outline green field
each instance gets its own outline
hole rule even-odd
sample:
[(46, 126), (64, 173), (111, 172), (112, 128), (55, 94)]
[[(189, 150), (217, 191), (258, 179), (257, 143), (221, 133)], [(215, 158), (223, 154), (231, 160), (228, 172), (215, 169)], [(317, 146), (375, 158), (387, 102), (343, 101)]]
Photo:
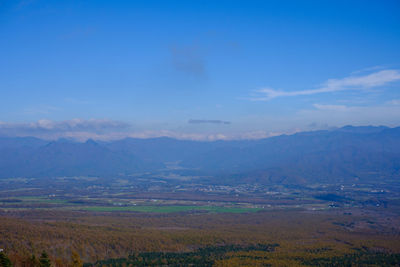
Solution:
[(53, 198), (49, 198), (46, 196), (25, 196), (21, 197), (17, 197), (0, 200), (0, 210), (27, 210), (31, 209), (52, 210), (75, 210), (99, 212), (141, 212), (164, 213), (200, 211), (219, 213), (239, 213), (258, 212), (261, 208), (241, 206), (193, 205), (179, 204), (155, 204), (123, 205), (119, 205), (115, 204), (111, 206), (109, 201), (103, 200), (105, 204), (99, 203), (94, 204), (88, 203), (75, 203), (66, 199)]
[(113, 207), (109, 206), (93, 206), (79, 207), (80, 210), (92, 211), (101, 212), (143, 212), (166, 213), (178, 212), (195, 211), (205, 211), (219, 213), (241, 213), (256, 212), (262, 209), (258, 208), (253, 208), (231, 207), (209, 206), (180, 206), (176, 205), (172, 206), (165, 205), (166, 206), (117, 206)]

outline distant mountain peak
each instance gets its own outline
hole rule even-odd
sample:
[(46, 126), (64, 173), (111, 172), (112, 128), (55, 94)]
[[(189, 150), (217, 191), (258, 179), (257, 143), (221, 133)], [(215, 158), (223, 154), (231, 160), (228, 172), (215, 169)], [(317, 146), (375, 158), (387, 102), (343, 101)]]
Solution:
[(93, 145), (97, 145), (99, 144), (92, 139), (88, 139), (85, 143), (86, 144)]

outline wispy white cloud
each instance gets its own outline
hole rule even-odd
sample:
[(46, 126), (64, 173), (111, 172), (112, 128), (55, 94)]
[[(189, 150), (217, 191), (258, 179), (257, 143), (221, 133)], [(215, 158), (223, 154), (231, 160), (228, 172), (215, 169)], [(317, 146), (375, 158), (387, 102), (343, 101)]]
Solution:
[(348, 107), (344, 105), (331, 105), (317, 104), (312, 105), (317, 109), (319, 110), (323, 110), (338, 111), (344, 111), (348, 110)]
[(392, 105), (400, 105), (400, 99), (393, 99), (389, 101), (388, 100), (387, 104)]
[(55, 140), (59, 138), (70, 138), (82, 141), (89, 139), (102, 140), (107, 141), (121, 139), (129, 137), (134, 138), (147, 138), (168, 137), (177, 139), (188, 140), (207, 141), (224, 140), (257, 139), (278, 135), (284, 132), (276, 132), (256, 130), (252, 130), (237, 132), (199, 132), (176, 130), (159, 129), (153, 130), (141, 130), (137, 129), (132, 125), (128, 123), (117, 121), (102, 119), (104, 120), (94, 119), (87, 120), (81, 119), (76, 119), (61, 121), (55, 121), (43, 119), (35, 122), (21, 123), (0, 122), (0, 136), (9, 136), (13, 137), (18, 136), (31, 136), (49, 140)]
[(324, 123), (329, 122), (329, 125), (335, 126), (352, 125), (383, 125), (396, 127), (400, 125), (400, 118), (398, 114), (400, 114), (400, 105), (392, 104), (387, 102), (382, 104), (370, 106), (339, 105), (323, 104), (314, 104), (312, 109), (306, 109), (298, 111), (294, 117), (298, 119), (298, 121), (314, 121), (320, 123)]
[(50, 106), (36, 106), (38, 107), (33, 107), (25, 108), (23, 111), (24, 114), (33, 115), (46, 115), (62, 110), (58, 107)]
[[(205, 133), (185, 132), (166, 130), (158, 130), (154, 131), (143, 131), (128, 133), (123, 135), (115, 135), (112, 139), (119, 139), (122, 137), (145, 138), (168, 137), (183, 140), (209, 141), (224, 140), (252, 140), (265, 138), (279, 135), (284, 134), (290, 134), (295, 132), (293, 131), (289, 131), (275, 132), (259, 130), (257, 131), (248, 131), (232, 133), (226, 133), (228, 132), (220, 133)], [(104, 135), (103, 137), (99, 135), (99, 139), (111, 140), (108, 136)]]
[(81, 119), (76, 119), (61, 121), (55, 121), (44, 119), (35, 122), (23, 123), (16, 123), (0, 122), (0, 135), (15, 135), (19, 136), (24, 135), (40, 135), (42, 134), (47, 135), (52, 134), (56, 135), (71, 132), (91, 132), (95, 133), (108, 132), (112, 130), (120, 130), (125, 129), (130, 127), (130, 125), (124, 122), (117, 121), (104, 119), (91, 119), (87, 120)]
[(363, 73), (370, 72), (378, 70), (386, 69), (388, 68), (386, 65), (386, 67), (382, 65), (376, 65), (378, 66), (374, 66), (361, 69), (354, 71), (351, 73), (352, 75), (359, 74)]
[(267, 101), (279, 97), (291, 97), (296, 96), (311, 95), (323, 93), (327, 93), (339, 91), (352, 90), (363, 90), (381, 86), (385, 85), (392, 82), (400, 80), (400, 71), (394, 69), (392, 70), (383, 70), (361, 76), (351, 76), (341, 79), (330, 79), (325, 82), (320, 88), (295, 91), (288, 91), (278, 90), (271, 88), (265, 88), (257, 90), (256, 93), (259, 95), (251, 98), (249, 100), (258, 101)]
[(64, 99), (65, 102), (69, 104), (84, 105), (89, 104), (93, 104), (90, 101), (86, 100), (78, 99), (70, 97), (68, 97)]

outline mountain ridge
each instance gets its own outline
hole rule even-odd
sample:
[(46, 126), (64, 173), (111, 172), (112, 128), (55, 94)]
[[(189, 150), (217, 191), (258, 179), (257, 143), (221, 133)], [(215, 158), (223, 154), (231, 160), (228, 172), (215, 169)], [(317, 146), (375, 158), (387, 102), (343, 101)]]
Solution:
[(197, 171), (214, 176), (229, 177), (252, 181), (261, 180), (268, 182), (281, 180), (290, 183), (301, 183), (349, 181), (360, 179), (374, 179), (372, 173), (391, 179), (400, 177), (400, 127), (391, 128), (383, 126), (346, 126), (338, 129), (295, 133), (291, 135), (283, 135), (256, 140), (214, 141), (199, 141), (181, 140), (165, 137), (147, 139), (129, 138), (107, 142), (100, 142), (90, 139), (85, 142), (77, 142), (62, 139), (48, 142), (37, 138), (28, 137), (0, 138), (0, 178), (25, 177), (92, 176), (104, 176), (127, 175), (143, 171), (155, 172), (166, 168), (167, 162), (179, 162), (180, 166), (188, 170)]

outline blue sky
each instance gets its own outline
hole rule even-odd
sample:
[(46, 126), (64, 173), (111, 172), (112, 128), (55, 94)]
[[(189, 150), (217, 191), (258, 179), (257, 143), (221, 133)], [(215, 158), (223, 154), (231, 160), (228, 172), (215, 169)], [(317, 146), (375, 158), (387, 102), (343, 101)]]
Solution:
[(400, 126), (400, 1), (379, 1), (45, 1), (37, 0), (7, 1), (0, 1), (0, 135), (34, 135), (50, 138), (60, 137), (93, 138), (151, 137), (164, 135), (173, 137), (208, 140), (220, 139), (259, 138), (277, 134), (342, 126), (347, 124)]

